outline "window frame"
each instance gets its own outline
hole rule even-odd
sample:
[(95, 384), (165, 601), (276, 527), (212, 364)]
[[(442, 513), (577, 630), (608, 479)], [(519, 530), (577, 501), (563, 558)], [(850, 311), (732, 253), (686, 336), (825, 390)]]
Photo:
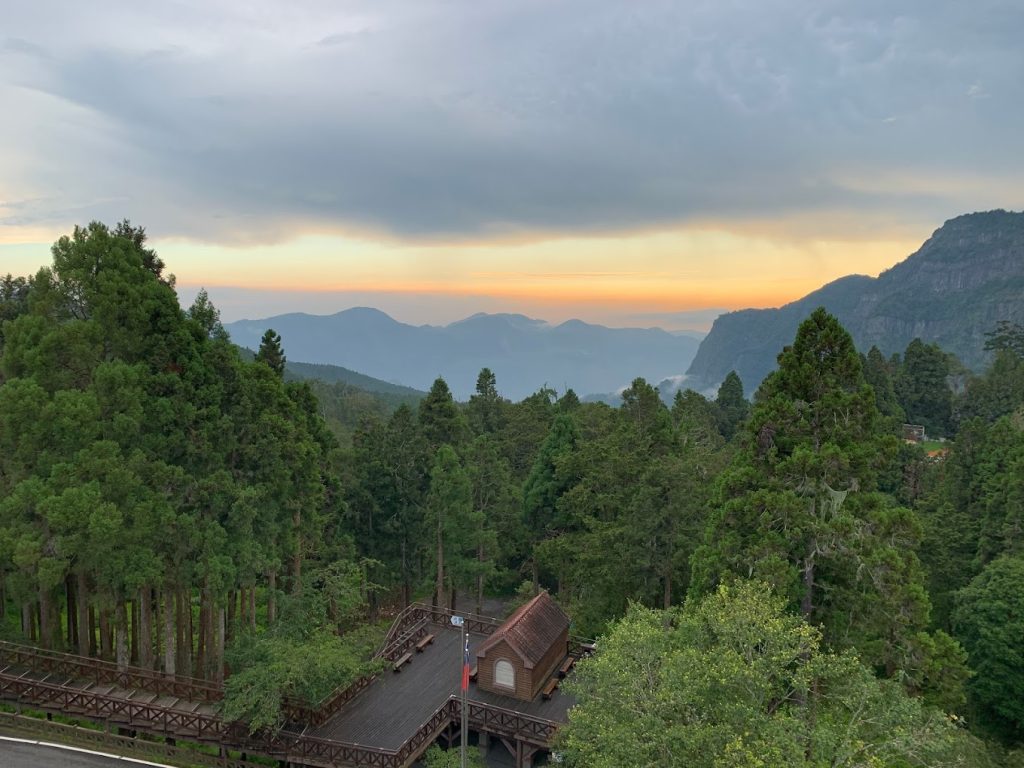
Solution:
[[(503, 657), (495, 660), (494, 665), (494, 683), (495, 687), (512, 691), (516, 691), (517, 673), (514, 664), (508, 659)], [(511, 677), (511, 684), (507, 684), (499, 680), (499, 665), (507, 664)]]

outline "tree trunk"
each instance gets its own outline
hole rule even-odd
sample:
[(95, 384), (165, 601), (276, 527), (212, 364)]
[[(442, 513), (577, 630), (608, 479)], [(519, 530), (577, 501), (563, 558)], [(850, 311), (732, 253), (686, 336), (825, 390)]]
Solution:
[(179, 674), (188, 677), (193, 676), (193, 628), (191, 598), (191, 591), (188, 587), (178, 591), (177, 597), (179, 614), (179, 637), (178, 646), (180, 657), (178, 666)]
[[(67, 611), (66, 638), (66, 648), (71, 649), (77, 648), (78, 643), (78, 614), (76, 606), (76, 597), (74, 589), (74, 581), (72, 576), (68, 574), (64, 582)], [(3, 615), (2, 608), (2, 604), (0, 604), (0, 615)]]
[(176, 655), (177, 651), (175, 625), (175, 613), (173, 606), (175, 592), (167, 586), (163, 594), (163, 605), (164, 657), (164, 672), (173, 676), (176, 672)]
[(125, 671), (129, 664), (128, 629), (128, 623), (129, 621), (127, 603), (122, 600), (115, 609), (114, 625), (116, 652), (116, 663), (119, 671)]
[(256, 593), (255, 584), (249, 587), (249, 608), (248, 615), (250, 624), (250, 628), (254, 631), (256, 630)]
[(248, 610), (249, 606), (248, 599), (248, 589), (245, 585), (239, 588), (239, 595), (238, 614), (237, 621), (239, 629), (243, 629), (248, 623)]
[(268, 625), (273, 625), (276, 621), (277, 612), (276, 593), (276, 572), (272, 568), (267, 574), (268, 584), (267, 607), (267, 617)]
[(408, 564), (407, 559), (406, 542), (403, 536), (401, 544), (402, 583), (402, 608), (408, 607), (411, 601), (411, 588)]
[(809, 621), (814, 608), (813, 604), (814, 572), (815, 564), (813, 551), (808, 553), (804, 560), (803, 569), (803, 585), (804, 589), (801, 601), (801, 612), (804, 618)]
[(139, 607), (138, 618), (138, 664), (145, 669), (153, 669), (152, 640), (152, 626), (153, 622), (152, 611), (152, 589), (147, 586), (140, 590), (138, 603)]
[(32, 603), (26, 602), (22, 602), (22, 618), (21, 622), (22, 626), (22, 633), (27, 640), (31, 642), (35, 642), (34, 623), (34, 611)]
[(130, 640), (129, 663), (138, 667), (139, 661), (139, 623), (140, 625), (138, 599), (130, 601), (130, 619), (131, 633)]
[[(234, 590), (228, 591), (226, 624), (224, 631), (230, 634), (231, 628), (235, 625), (236, 617), (236, 609), (239, 602), (239, 594)], [(225, 643), (230, 639), (228, 635), (224, 635), (222, 639)]]
[(100, 655), (100, 657), (108, 661), (112, 659), (112, 637), (111, 633), (109, 609), (103, 609), (101, 608), (99, 612)]
[(98, 656), (97, 635), (97, 612), (93, 605), (88, 605), (88, 627), (89, 655), (94, 657)]
[(480, 571), (477, 576), (476, 593), (476, 600), (475, 611), (478, 615), (482, 614), (484, 583), (483, 567), (484, 559), (484, 548), (482, 542), (478, 546), (478, 550), (477, 554), (480, 565)]
[(437, 525), (436, 534), (436, 553), (437, 569), (435, 597), (433, 603), (435, 607), (440, 604), (443, 604), (443, 597), (445, 593), (444, 586), (444, 559), (443, 536), (443, 527), (442, 522), (439, 518)]
[(216, 644), (216, 651), (215, 655), (216, 665), (214, 669), (214, 680), (218, 683), (222, 683), (224, 679), (224, 654), (226, 638), (226, 615), (225, 608), (222, 606), (217, 609)]
[(208, 593), (204, 586), (200, 591), (199, 624), (199, 629), (194, 669), (195, 675), (207, 679), (208, 675), (208, 656), (209, 616)]
[(54, 649), (54, 631), (55, 627), (54, 614), (54, 603), (52, 593), (47, 589), (39, 589), (39, 596), (40, 642), (43, 648), (50, 649)]
[(292, 565), (292, 580), (291, 591), (293, 595), (298, 595), (301, 593), (302, 585), (301, 579), (302, 575), (302, 554), (303, 542), (300, 529), (301, 523), (301, 511), (296, 511), (293, 516), (293, 524), (295, 535), (295, 550)]
[(671, 571), (667, 571), (664, 577), (664, 597), (663, 606), (666, 610), (670, 608), (672, 603), (672, 575)]
[(150, 591), (151, 601), (151, 634), (153, 639), (151, 659), (153, 669), (159, 671), (161, 667), (163, 656), (162, 642), (163, 638), (163, 614), (162, 609), (163, 603), (160, 592), (154, 588)]

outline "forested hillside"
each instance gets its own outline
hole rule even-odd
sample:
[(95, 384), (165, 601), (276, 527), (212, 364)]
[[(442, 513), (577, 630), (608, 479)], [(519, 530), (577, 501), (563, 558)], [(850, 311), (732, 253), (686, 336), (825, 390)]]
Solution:
[[(341, 445), (348, 447), (352, 442), (353, 434), (363, 420), (371, 417), (386, 418), (403, 404), (414, 407), (426, 393), (411, 388), (392, 384), (337, 366), (296, 362), (284, 359), (284, 381), (301, 381), (306, 383), (313, 392), (319, 405), (320, 414)], [(239, 353), (244, 360), (254, 360), (256, 352), (242, 347)]]
[[(433, 600), (473, 611), (487, 594), (519, 600), (544, 587), (567, 608), (577, 635), (598, 637), (598, 654), (580, 663), (572, 685), (579, 701), (560, 737), (565, 760), (573, 766), (1019, 766), (1024, 727), (1024, 329), (1012, 323), (995, 324), (981, 342), (995, 362), (982, 376), (967, 376), (942, 348), (913, 339), (899, 355), (858, 354), (850, 334), (823, 308), (812, 312), (778, 353), (778, 366), (748, 401), (741, 377), (730, 372), (713, 400), (688, 389), (666, 406), (655, 387), (636, 377), (616, 408), (544, 388), (515, 403), (500, 396), (496, 375), (484, 368), (468, 401), (459, 404), (440, 377), (421, 400), (367, 413), (344, 446), (329, 429), (329, 398), (285, 376), (287, 350), (270, 330), (252, 361), (242, 359), (204, 293), (185, 311), (142, 230), (125, 223), (111, 229), (96, 223), (56, 242), (50, 269), (0, 282), (0, 595), (5, 638), (228, 683), (225, 714), (254, 728), (280, 726), (282, 695), (314, 701), (364, 671), (382, 621), (412, 599)], [(922, 446), (900, 439), (907, 420), (947, 440)]]

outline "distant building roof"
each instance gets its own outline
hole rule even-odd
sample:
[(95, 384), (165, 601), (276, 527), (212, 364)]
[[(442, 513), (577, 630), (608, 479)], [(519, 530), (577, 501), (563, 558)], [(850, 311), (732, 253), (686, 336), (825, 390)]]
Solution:
[(903, 439), (908, 442), (922, 442), (926, 439), (925, 428), (923, 425), (908, 424), (904, 423), (902, 426)]
[(481, 644), (476, 653), (477, 657), (484, 657), (489, 649), (503, 640), (519, 655), (527, 669), (533, 669), (569, 627), (569, 618), (559, 605), (554, 601), (546, 591), (542, 591), (530, 601), (519, 608), (488, 638)]

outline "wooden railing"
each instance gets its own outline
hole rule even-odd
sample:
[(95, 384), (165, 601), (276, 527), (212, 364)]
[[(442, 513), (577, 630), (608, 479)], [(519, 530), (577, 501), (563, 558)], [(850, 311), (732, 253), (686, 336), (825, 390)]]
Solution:
[[(393, 662), (416, 645), (419, 639), (427, 633), (429, 623), (448, 625), (454, 612), (443, 608), (434, 608), (425, 604), (415, 603), (408, 606), (396, 617), (373, 657)], [(347, 685), (338, 687), (316, 704), (311, 705), (294, 698), (287, 698), (283, 703), (285, 718), (290, 722), (305, 723), (313, 727), (319, 727), (363, 690), (369, 686), (376, 677), (376, 673), (363, 676)], [(500, 619), (469, 614), (466, 618), (468, 630), (475, 633), (489, 635), (502, 623)]]
[(0, 641), (0, 669), (7, 667), (27, 667), (38, 673), (102, 685), (111, 685), (130, 690), (140, 689), (160, 695), (168, 695), (206, 703), (214, 703), (223, 700), (223, 687), (215, 683), (189, 677), (169, 675), (157, 671), (134, 667), (120, 668), (112, 662)]
[(266, 768), (265, 765), (226, 755), (216, 755), (183, 745), (167, 743), (164, 739), (133, 737), (76, 725), (72, 725), (6, 712), (0, 712), (0, 732), (22, 738), (86, 747), (148, 761), (157, 760), (161, 762), (197, 768)]
[[(180, 697), (195, 702), (215, 703), (223, 698), (223, 687), (203, 680), (176, 677), (138, 668), (121, 669), (109, 662), (0, 642), (0, 698), (39, 708), (159, 734), (212, 743), (294, 762), (327, 766), (340, 764), (371, 768), (406, 768), (450, 724), (460, 722), (461, 701), (453, 695), (396, 750), (312, 737), (288, 731), (250, 735), (241, 723), (225, 723), (218, 714), (191, 712), (65, 686), (51, 679), (55, 676)], [(560, 723), (470, 700), (467, 714), (471, 727), (528, 742), (547, 748)], [(413, 603), (395, 619), (375, 657), (393, 661), (410, 649), (428, 630), (429, 624), (449, 625), (452, 610)], [(283, 704), (287, 721), (316, 728), (372, 683), (376, 675), (367, 675), (331, 693), (314, 707), (289, 698)], [(501, 623), (500, 619), (464, 614), (467, 631), (490, 636)], [(593, 648), (592, 642), (572, 637), (569, 652), (580, 655)], [(16, 672), (21, 666), (45, 674), (41, 681)], [(15, 673), (2, 671), (11, 666)]]
[[(273, 735), (258, 733), (251, 736), (241, 724), (224, 722), (218, 715), (190, 712), (39, 681), (27, 677), (0, 673), (0, 698), (35, 708), (89, 719), (154, 734), (210, 743), (293, 762), (327, 766), (344, 765), (375, 768), (404, 768), (420, 755), (450, 723), (459, 722), (462, 702), (453, 695), (397, 749), (393, 750), (284, 732)], [(468, 712), (469, 724), (476, 728), (543, 747), (548, 746), (559, 723), (470, 700)]]

